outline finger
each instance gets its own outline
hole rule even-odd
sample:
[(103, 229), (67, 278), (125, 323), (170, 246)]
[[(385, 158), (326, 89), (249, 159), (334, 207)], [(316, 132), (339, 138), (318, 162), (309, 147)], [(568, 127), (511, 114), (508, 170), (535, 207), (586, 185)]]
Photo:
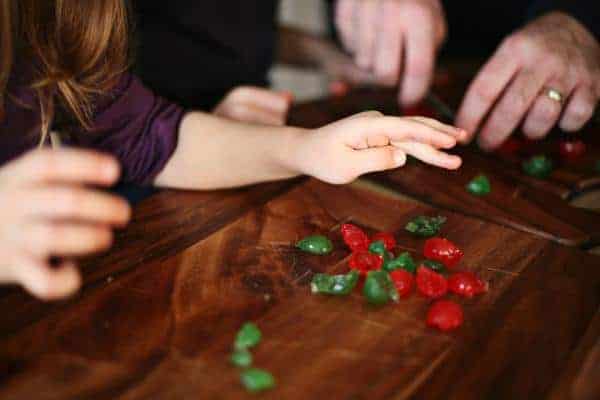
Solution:
[(480, 147), (485, 150), (490, 150), (495, 148), (503, 143), (519, 125), (527, 113), (542, 90), (547, 77), (540, 73), (532, 71), (521, 71), (510, 85), (494, 107), (489, 117), (481, 130), (478, 140)]
[(336, 5), (335, 14), (336, 25), (342, 41), (350, 51), (354, 51), (356, 48), (354, 41), (354, 24), (356, 0), (338, 0)]
[(470, 141), (476, 133), (484, 118), (491, 109), (504, 90), (509, 84), (516, 73), (518, 69), (513, 57), (509, 57), (501, 48), (481, 70), (469, 87), (457, 114), (456, 125), (464, 129), (469, 133), (464, 142)]
[(573, 93), (567, 103), (562, 117), (560, 121), (560, 128), (565, 131), (570, 132), (574, 132), (580, 130), (590, 119), (593, 115), (598, 102), (598, 97), (591, 88), (583, 87), (578, 87)]
[(114, 184), (118, 179), (120, 172), (120, 167), (116, 160), (112, 157), (91, 151), (66, 149), (56, 150), (43, 149), (30, 152), (11, 166), (10, 177), (18, 182), (46, 182), (85, 183), (106, 186)]
[(380, 32), (380, 36), (377, 41), (375, 58), (374, 71), (380, 83), (392, 86), (398, 83), (401, 72), (403, 45), (403, 40), (402, 33), (396, 18), (397, 3), (394, 1), (384, 1), (382, 5), (382, 10)]
[(456, 139), (448, 134), (419, 122), (404, 118), (384, 116), (385, 117), (366, 119), (347, 119), (342, 121), (342, 125), (347, 125), (341, 129), (350, 132), (349, 139), (357, 140), (366, 139), (371, 136), (382, 135), (388, 136), (393, 141), (414, 141), (430, 145), (435, 147), (450, 148), (456, 146)]
[(28, 256), (23, 258), (21, 263), (15, 267), (15, 282), (20, 284), (31, 294), (44, 300), (54, 300), (64, 298), (74, 294), (81, 287), (81, 278), (76, 266), (72, 261), (64, 261), (57, 266), (51, 267), (45, 262), (35, 258)]
[(29, 251), (33, 254), (39, 257), (60, 256), (81, 256), (100, 252), (109, 249), (113, 242), (113, 232), (107, 227), (99, 225), (88, 225), (73, 223), (39, 222), (27, 225), (21, 229), (22, 234), (21, 243), (27, 243)]
[(392, 142), (392, 145), (403, 151), (408, 155), (410, 155), (428, 164), (451, 170), (457, 169), (461, 166), (462, 162), (461, 158), (457, 156), (445, 153), (425, 144), (412, 142)]
[(416, 116), (411, 117), (405, 117), (407, 118), (424, 124), (435, 129), (443, 132), (454, 137), (458, 141), (464, 140), (467, 136), (467, 132), (463, 129), (450, 125), (441, 122), (432, 118)]
[[(415, 104), (422, 100), (429, 88), (431, 83), (434, 71), (436, 49), (435, 40), (435, 33), (431, 21), (427, 21), (430, 23), (417, 26), (409, 27), (406, 32), (405, 41), (406, 52), (405, 53), (405, 67), (403, 72), (400, 93), (400, 103), (405, 106)], [(413, 23), (421, 21), (416, 19)]]
[(377, 34), (377, 26), (376, 22), (378, 14), (379, 8), (378, 2), (373, 0), (367, 0), (360, 3), (359, 27), (358, 46), (356, 54), (356, 62), (359, 67), (365, 70), (370, 70), (373, 66), (373, 60), (375, 52), (375, 46)]
[(354, 165), (357, 169), (355, 174), (358, 176), (368, 173), (382, 171), (400, 167), (404, 165), (406, 161), (406, 154), (401, 150), (393, 146), (385, 146), (387, 147), (371, 148), (363, 150), (358, 150), (353, 152)]
[(559, 102), (550, 98), (546, 93), (548, 88), (552, 88), (559, 91), (565, 97), (569, 95), (568, 89), (564, 83), (556, 81), (552, 81), (547, 83), (535, 100), (533, 105), (528, 112), (522, 128), (524, 134), (531, 139), (540, 139), (547, 135), (556, 124), (560, 117), (563, 105)]
[(34, 218), (67, 219), (74, 221), (82, 221), (98, 223), (114, 226), (125, 226), (129, 221), (132, 213), (130, 205), (123, 198), (98, 191), (79, 188), (55, 187), (48, 187), (28, 191), (25, 195), (21, 196), (22, 200), (17, 206), (21, 208), (24, 215)]

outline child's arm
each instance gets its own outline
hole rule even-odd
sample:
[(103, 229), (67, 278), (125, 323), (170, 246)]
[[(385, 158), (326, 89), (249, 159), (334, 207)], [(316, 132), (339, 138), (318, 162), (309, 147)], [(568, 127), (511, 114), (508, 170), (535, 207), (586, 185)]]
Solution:
[(203, 190), (228, 188), (293, 177), (307, 174), (329, 183), (340, 184), (350, 182), (362, 174), (400, 167), (405, 163), (407, 153), (428, 163), (450, 169), (458, 168), (462, 162), (459, 157), (449, 155), (439, 150), (452, 148), (465, 134), (462, 130), (425, 118), (407, 118), (387, 117), (377, 112), (368, 112), (313, 130), (288, 127), (270, 127), (241, 124), (201, 113), (190, 113), (185, 116), (180, 127), (179, 140), (175, 152), (155, 181), (156, 186)]

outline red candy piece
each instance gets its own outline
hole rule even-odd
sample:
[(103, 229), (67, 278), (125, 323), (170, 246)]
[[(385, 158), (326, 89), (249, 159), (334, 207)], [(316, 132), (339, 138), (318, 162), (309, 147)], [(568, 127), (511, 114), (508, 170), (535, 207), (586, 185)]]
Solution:
[(564, 161), (570, 162), (575, 161), (579, 159), (583, 156), (586, 151), (586, 146), (584, 142), (580, 140), (576, 140), (572, 141), (562, 141), (559, 146), (559, 151), (561, 156)]
[(457, 303), (447, 300), (438, 300), (430, 308), (427, 314), (426, 322), (428, 326), (444, 331), (449, 331), (457, 328), (464, 322), (464, 314), (461, 307)]
[(430, 298), (439, 298), (446, 294), (448, 289), (448, 283), (444, 276), (424, 266), (420, 266), (417, 270), (416, 282), (419, 292), (423, 295)]
[(385, 247), (388, 251), (392, 251), (396, 246), (396, 241), (393, 235), (389, 233), (383, 232), (381, 232), (374, 235), (371, 240), (371, 243), (379, 241), (381, 241), (384, 243)]
[(428, 259), (440, 262), (450, 269), (454, 268), (462, 258), (464, 254), (462, 250), (460, 249), (450, 241), (444, 238), (435, 237), (427, 240), (424, 246), (424, 256)]
[(432, 108), (425, 104), (419, 104), (417, 105), (403, 108), (401, 113), (405, 116), (422, 116), (432, 118), (437, 118), (439, 117), (436, 111)]
[(347, 245), (353, 252), (358, 251), (367, 251), (370, 243), (368, 236), (361, 229), (355, 225), (351, 224), (343, 224), (341, 227), (341, 231), (344, 241)]
[(350, 268), (359, 271), (362, 275), (366, 275), (370, 271), (377, 270), (381, 269), (383, 262), (383, 258), (375, 254), (371, 253), (367, 251), (359, 251), (353, 253), (349, 261)]
[(398, 269), (393, 271), (389, 274), (401, 298), (404, 298), (409, 296), (412, 290), (414, 279), (413, 275), (407, 271), (403, 269)]
[(469, 298), (488, 291), (488, 283), (478, 278), (474, 273), (467, 271), (453, 273), (448, 279), (448, 287), (450, 291), (458, 295)]

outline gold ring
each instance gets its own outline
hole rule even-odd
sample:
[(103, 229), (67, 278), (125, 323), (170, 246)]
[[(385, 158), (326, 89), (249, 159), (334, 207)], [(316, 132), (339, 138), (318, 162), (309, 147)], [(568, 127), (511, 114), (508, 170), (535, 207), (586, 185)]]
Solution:
[(546, 96), (550, 99), (557, 102), (561, 104), (563, 103), (563, 95), (557, 90), (552, 88), (548, 88), (546, 92)]

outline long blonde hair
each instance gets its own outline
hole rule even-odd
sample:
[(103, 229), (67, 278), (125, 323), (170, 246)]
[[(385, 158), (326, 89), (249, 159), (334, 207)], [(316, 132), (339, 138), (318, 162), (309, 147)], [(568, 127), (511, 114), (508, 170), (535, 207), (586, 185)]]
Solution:
[(129, 32), (128, 7), (124, 0), (0, 0), (0, 117), (4, 114), (7, 87), (16, 59), (23, 56), (34, 67), (33, 78), (29, 85), (37, 92), (41, 112), (42, 142), (48, 133), (58, 105), (84, 128), (90, 128), (94, 97), (109, 90), (116, 82), (119, 75), (127, 68), (129, 59)]

